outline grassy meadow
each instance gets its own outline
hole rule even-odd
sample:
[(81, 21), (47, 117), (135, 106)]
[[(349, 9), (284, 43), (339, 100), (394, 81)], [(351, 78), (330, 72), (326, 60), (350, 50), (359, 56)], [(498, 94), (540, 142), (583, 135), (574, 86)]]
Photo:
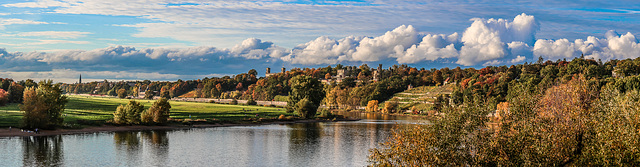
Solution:
[[(285, 112), (285, 109), (281, 108), (254, 106), (205, 103), (170, 101), (172, 107), (170, 111), (170, 118), (177, 119), (205, 120), (209, 122), (240, 122), (245, 121), (251, 118), (256, 118), (256, 113), (261, 118), (276, 118), (282, 114), (287, 116), (292, 115)], [(68, 97), (68, 102), (63, 113), (64, 117), (64, 123), (69, 126), (97, 126), (106, 123), (107, 120), (113, 119), (113, 113), (120, 104), (125, 105), (131, 99), (121, 99), (110, 97), (69, 96)], [(9, 105), (0, 107), (0, 127), (9, 127), (7, 126), (19, 127), (22, 115), (18, 104), (7, 104)], [(135, 100), (143, 104), (147, 110), (156, 100), (143, 100)]]

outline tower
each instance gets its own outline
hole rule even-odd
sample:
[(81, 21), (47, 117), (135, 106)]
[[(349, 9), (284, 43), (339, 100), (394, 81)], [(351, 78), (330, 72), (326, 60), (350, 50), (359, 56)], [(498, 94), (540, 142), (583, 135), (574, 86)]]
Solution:
[(284, 67), (282, 67), (282, 73), (285, 73), (286, 72), (286, 68)]
[(270, 72), (270, 68), (268, 66), (266, 69), (266, 74), (269, 74)]
[(83, 83), (82, 82), (82, 78), (80, 73), (78, 85), (79, 84)]

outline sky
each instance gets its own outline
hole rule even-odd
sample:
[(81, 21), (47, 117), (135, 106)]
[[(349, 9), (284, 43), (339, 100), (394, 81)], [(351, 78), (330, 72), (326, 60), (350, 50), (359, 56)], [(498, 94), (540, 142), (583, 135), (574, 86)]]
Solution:
[(368, 64), (372, 68), (382, 63), (385, 68), (397, 63), (425, 69), (448, 67), (476, 68), (533, 62), (542, 57), (547, 60), (570, 59), (583, 55), (587, 58), (604, 60), (635, 58), (640, 56), (640, 45), (636, 36), (640, 33), (640, 2), (633, 0), (587, 0), (583, 1), (565, 0), (494, 1), (482, 0), (445, 0), (441, 1), (393, 0), (341, 0), (327, 1), (305, 0), (270, 0), (262, 1), (240, 0), (229, 1), (201, 0), (35, 0), (25, 1), (3, 0), (0, 4), (0, 77), (21, 80), (29, 78), (36, 80), (52, 79), (56, 82), (74, 83), (81, 74), (84, 81), (109, 80), (186, 80), (237, 74), (256, 69), (262, 77), (267, 67), (274, 69), (335, 66), (335, 64), (354, 65)]

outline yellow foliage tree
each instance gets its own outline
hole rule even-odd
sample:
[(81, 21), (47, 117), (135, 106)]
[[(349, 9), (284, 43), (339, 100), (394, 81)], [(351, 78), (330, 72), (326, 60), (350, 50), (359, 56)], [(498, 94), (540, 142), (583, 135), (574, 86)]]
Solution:
[(366, 111), (371, 112), (377, 112), (378, 110), (378, 101), (376, 100), (370, 100), (367, 105), (366, 107)]

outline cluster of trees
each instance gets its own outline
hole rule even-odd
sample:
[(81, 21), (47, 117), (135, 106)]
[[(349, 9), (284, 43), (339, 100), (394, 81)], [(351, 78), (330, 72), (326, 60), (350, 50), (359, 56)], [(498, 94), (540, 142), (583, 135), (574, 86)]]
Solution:
[(170, 115), (170, 110), (171, 106), (167, 99), (162, 98), (153, 103), (153, 104), (148, 110), (144, 110), (144, 105), (134, 100), (129, 101), (129, 103), (125, 105), (121, 105), (117, 107), (116, 111), (113, 113), (114, 117), (113, 122), (116, 124), (130, 124), (128, 125), (137, 124), (151, 124), (153, 123), (158, 124), (162, 124), (166, 123)]
[(604, 63), (598, 61), (581, 58), (577, 58), (571, 61), (559, 60), (554, 62), (541, 60), (536, 63), (497, 67), (486, 67), (477, 71), (468, 77), (462, 77), (451, 97), (454, 104), (443, 105), (436, 117), (432, 121), (433, 125), (404, 127), (397, 130), (382, 149), (373, 149), (370, 159), (374, 166), (457, 166), (465, 165), (482, 166), (564, 166), (569, 165), (584, 166), (635, 166), (640, 165), (640, 99), (640, 59), (614, 60)]
[(59, 84), (52, 84), (51, 79), (46, 81), (42, 81), (36, 86), (27, 87), (24, 91), (23, 103), (20, 107), (21, 111), (24, 111), (23, 122), (22, 121), (24, 127), (30, 129), (40, 128), (43, 129), (51, 129), (56, 127), (62, 125), (64, 118), (61, 113), (64, 111), (67, 100), (66, 96), (62, 96), (62, 91)]
[(23, 99), (23, 94), (25, 87), (37, 87), (38, 84), (34, 82), (35, 81), (29, 79), (22, 81), (15, 82), (13, 79), (5, 78), (0, 78), (0, 106), (2, 106), (8, 103), (22, 103)]

